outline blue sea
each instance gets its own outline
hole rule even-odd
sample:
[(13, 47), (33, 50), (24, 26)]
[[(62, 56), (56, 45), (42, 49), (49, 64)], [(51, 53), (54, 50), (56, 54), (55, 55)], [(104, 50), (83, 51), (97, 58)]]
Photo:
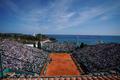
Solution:
[(70, 42), (77, 42), (81, 43), (81, 42), (91, 45), (95, 44), (100, 41), (100, 42), (109, 43), (120, 43), (120, 36), (101, 36), (93, 35), (95, 36), (91, 35), (48, 35), (49, 37), (53, 37), (54, 38), (59, 42), (63, 42), (67, 41)]

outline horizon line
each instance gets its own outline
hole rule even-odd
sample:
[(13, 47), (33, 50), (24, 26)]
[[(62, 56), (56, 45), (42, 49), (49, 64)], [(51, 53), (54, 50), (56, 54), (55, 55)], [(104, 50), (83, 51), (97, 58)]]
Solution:
[(120, 34), (101, 34), (103, 35), (99, 34), (67, 34), (55, 33), (25, 33), (13, 32), (0, 32), (1, 33), (2, 33), (6, 34), (4, 33), (9, 34), (21, 34), (30, 35), (37, 34), (50, 35), (75, 35), (88, 36), (120, 36)]

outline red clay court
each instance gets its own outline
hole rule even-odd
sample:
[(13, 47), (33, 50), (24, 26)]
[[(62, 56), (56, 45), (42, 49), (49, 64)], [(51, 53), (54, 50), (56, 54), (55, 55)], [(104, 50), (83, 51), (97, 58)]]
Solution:
[(71, 57), (70, 54), (64, 53), (51, 53), (49, 56), (50, 60), (47, 64), (45, 70), (44, 68), (45, 73), (44, 71), (44, 76), (56, 76), (71, 75), (80, 75), (80, 73), (77, 67)]

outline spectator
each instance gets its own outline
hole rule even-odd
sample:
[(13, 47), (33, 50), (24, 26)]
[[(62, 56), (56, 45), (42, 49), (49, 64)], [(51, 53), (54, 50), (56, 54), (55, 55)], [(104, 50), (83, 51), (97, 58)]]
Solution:
[(48, 53), (42, 50), (35, 48), (29, 47), (21, 43), (19, 43), (15, 41), (3, 40), (4, 41), (0, 42), (0, 47), (3, 51), (4, 50), (2, 54), (2, 57), (3, 69), (5, 69), (9, 68), (14, 70), (18, 70), (26, 72), (26, 71), (31, 72), (38, 73), (39, 75), (40, 71), (40, 70), (43, 66), (47, 58), (48, 54)]

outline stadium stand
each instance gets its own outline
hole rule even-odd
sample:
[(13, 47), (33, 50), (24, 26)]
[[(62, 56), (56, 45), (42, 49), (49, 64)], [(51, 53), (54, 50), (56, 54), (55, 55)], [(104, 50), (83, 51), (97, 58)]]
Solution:
[(103, 74), (106, 73), (104, 74), (109, 74), (104, 72), (107, 72), (112, 73), (114, 71), (118, 71), (120, 70), (116, 70), (120, 67), (120, 44), (111, 43), (109, 44), (102, 44), (87, 46), (81, 49), (77, 49), (77, 50), (72, 53), (74, 54), (72, 54), (77, 61), (80, 65), (82, 64), (85, 69), (86, 67), (86, 72), (90, 73), (92, 74), (93, 72), (97, 74), (97, 72), (99, 76), (100, 72)]
[[(3, 75), (6, 77), (2, 80), (120, 80), (120, 53), (120, 44), (110, 43), (112, 44), (102, 44), (85, 46), (84, 48), (79, 48), (76, 50), (74, 45), (69, 48), (66, 47), (72, 44), (67, 45), (61, 44), (59, 47), (59, 44), (53, 47), (54, 46), (52, 46), (45, 48), (49, 50), (60, 51), (66, 51), (70, 49), (74, 50), (75, 51), (71, 54), (70, 54), (72, 58), (76, 65), (82, 69), (85, 73), (78, 75), (72, 76), (74, 75), (65, 76), (61, 75), (63, 76), (40, 76), (40, 74), (45, 65), (48, 60), (48, 58), (49, 52), (40, 49), (29, 47), (21, 43), (19, 43), (15, 41), (6, 40), (2, 40), (0, 43), (0, 51), (1, 59), (0, 61), (2, 65), (2, 70), (0, 67), (0, 71), (3, 71)], [(58, 48), (53, 48), (56, 47)], [(53, 42), (52, 44), (54, 44)]]
[(65, 42), (63, 43), (58, 42), (54, 42), (52, 43), (44, 43), (42, 47), (43, 49), (51, 52), (69, 52), (74, 50), (76, 46), (76, 44), (74, 43)]
[(29, 47), (25, 45), (24, 45), (21, 43), (19, 43), (15, 41), (3, 40), (4, 41), (0, 42), (0, 48), (1, 48), (0, 50), (2, 50), (1, 57), (2, 55), (2, 60), (1, 58), (2, 62), (3, 70), (7, 69), (11, 69), (15, 71), (29, 72), (34, 73), (40, 74), (40, 68), (41, 70), (43, 66), (45, 61), (46, 61), (48, 53), (43, 51), (44, 50), (42, 50), (35, 48)]

